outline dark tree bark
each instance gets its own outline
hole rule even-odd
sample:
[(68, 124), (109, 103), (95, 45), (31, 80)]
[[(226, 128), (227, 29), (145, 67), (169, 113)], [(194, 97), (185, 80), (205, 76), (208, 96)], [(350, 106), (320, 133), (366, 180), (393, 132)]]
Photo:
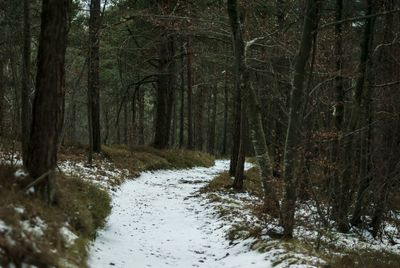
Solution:
[(157, 108), (154, 145), (156, 148), (163, 149), (169, 146), (171, 127), (175, 93), (175, 79), (176, 72), (174, 55), (175, 57), (175, 38), (173, 34), (167, 31), (165, 31), (161, 36), (159, 55), (159, 72), (157, 84), (157, 102), (156, 104)]
[(188, 124), (187, 128), (188, 142), (188, 146), (187, 144), (188, 149), (194, 149), (194, 144), (193, 125), (193, 109), (192, 104), (193, 96), (193, 90), (192, 85), (193, 87), (192, 72), (192, 53), (191, 42), (191, 38), (192, 37), (188, 36), (187, 41), (187, 110)]
[[(258, 95), (255, 89), (251, 86), (250, 79), (250, 73), (246, 63), (245, 52), (245, 46), (241, 30), (239, 18), (238, 8), (236, 0), (228, 0), (228, 11), (230, 19), (233, 37), (235, 56), (236, 75), (237, 75), (235, 83), (239, 86), (238, 95), (243, 95), (245, 101), (245, 105), (237, 107), (241, 115), (244, 108), (248, 118), (251, 138), (257, 161), (260, 170), (260, 174), (264, 195), (264, 201), (265, 207), (271, 215), (275, 216), (279, 215), (279, 204), (273, 188), (273, 170), (263, 128), (261, 113), (261, 107), (258, 101)], [(242, 162), (243, 160), (243, 149), (239, 144), (238, 148), (237, 163), (235, 168), (243, 168)], [(243, 145), (246, 139), (243, 131), (239, 128), (241, 143)], [(240, 176), (244, 171), (235, 169), (235, 175)], [(242, 103), (242, 96), (236, 100)], [(243, 126), (244, 121), (242, 125), (239, 117), (239, 127)], [(232, 168), (232, 159), (231, 166)]]
[(240, 143), (242, 138), (240, 135), (241, 124), (242, 102), (241, 78), (243, 69), (241, 65), (243, 60), (244, 54), (244, 43), (240, 26), (241, 23), (239, 13), (237, 0), (232, 0), (227, 2), (228, 12), (231, 24), (231, 28), (233, 37), (233, 46), (235, 58), (234, 77), (235, 106), (234, 121), (232, 129), (233, 131), (233, 139), (232, 150), (230, 159), (230, 163), (229, 174), (234, 177), (237, 172), (236, 169), (238, 165), (238, 159), (239, 155)]
[[(124, 115), (123, 126), (124, 144), (127, 145), (128, 143), (128, 105), (126, 101), (123, 106), (123, 113)], [(132, 141), (135, 141), (135, 135), (132, 135)]]
[(136, 133), (137, 123), (136, 118), (137, 118), (136, 99), (137, 94), (140, 89), (140, 87), (141, 86), (137, 85), (132, 95), (131, 102), (131, 119), (132, 133), (131, 144), (132, 146), (136, 144), (137, 139), (136, 138)]
[(138, 98), (139, 106), (138, 104), (139, 112), (138, 110), (139, 115), (138, 124), (138, 143), (139, 145), (143, 145), (145, 144), (144, 133), (144, 119), (145, 97), (145, 93), (143, 87), (142, 89), (138, 87), (138, 92), (139, 96)]
[[(344, 154), (343, 157), (343, 172), (341, 186), (341, 190), (339, 202), (339, 208), (337, 221), (338, 225), (338, 229), (342, 232), (349, 232), (349, 224), (348, 217), (349, 207), (351, 203), (351, 192), (350, 192), (352, 181), (353, 154), (354, 136), (355, 131), (359, 125), (362, 107), (362, 102), (363, 98), (365, 81), (366, 77), (367, 63), (369, 59), (370, 43), (373, 33), (373, 27), (374, 19), (370, 18), (366, 20), (363, 39), (361, 43), (360, 64), (359, 62), (358, 77), (356, 83), (355, 92), (351, 110), (350, 118), (346, 128), (346, 134), (343, 139)], [(372, 14), (372, 0), (367, 0), (367, 7), (366, 16)]]
[(2, 57), (0, 57), (0, 137), (2, 137), (4, 132), (3, 128), (5, 111), (6, 110), (4, 106), (5, 102), (4, 103), (5, 88), (5, 84), (4, 65), (4, 61)]
[(57, 147), (59, 140), (60, 132), (62, 128), (64, 112), (64, 69), (67, 38), (67, 28), (69, 21), (69, 16), (70, 0), (43, 0), (42, 4), (41, 25), (41, 30), (39, 40), (39, 44), (36, 83), (36, 90), (33, 108), (33, 112), (31, 132), (29, 148), (27, 160), (27, 168), (31, 177), (35, 179), (49, 172), (43, 181), (37, 184), (37, 189), (48, 203), (53, 203), (55, 192), (55, 179), (54, 170), (56, 166), (57, 158)]
[(90, 145), (89, 162), (91, 162), (92, 154), (101, 152), (100, 115), (100, 92), (99, 69), (99, 59), (100, 37), (99, 39), (100, 30), (101, 0), (91, 0), (90, 5), (89, 30), (89, 46), (88, 69), (88, 108), (89, 140)]
[(294, 225), (294, 217), (297, 194), (296, 166), (299, 159), (298, 154), (298, 144), (301, 140), (301, 125), (303, 114), (303, 104), (304, 85), (306, 73), (306, 68), (311, 52), (313, 45), (313, 31), (317, 29), (318, 20), (319, 0), (308, 0), (305, 18), (304, 20), (302, 37), (295, 64), (293, 83), (291, 94), (289, 118), (286, 139), (284, 155), (284, 170), (285, 191), (282, 205), (281, 222), (284, 229), (284, 237), (292, 237)]
[(181, 44), (181, 52), (180, 50), (181, 56), (181, 64), (180, 69), (181, 67), (180, 77), (181, 81), (180, 102), (180, 114), (179, 133), (179, 148), (183, 148), (184, 144), (184, 125), (185, 105), (185, 99), (184, 101), (185, 93), (185, 81), (184, 56), (184, 42), (182, 37)]
[[(336, 87), (336, 101), (334, 109), (335, 109), (334, 115), (335, 119), (335, 128), (337, 133), (337, 137), (332, 146), (333, 146), (332, 158), (334, 166), (338, 163), (340, 140), (340, 136), (342, 131), (344, 114), (344, 100), (345, 94), (344, 90), (342, 73), (343, 57), (343, 43), (342, 28), (342, 24), (336, 24), (335, 27), (335, 37), (336, 39), (335, 44), (336, 66), (335, 89)], [(340, 195), (340, 183), (339, 176), (340, 178), (339, 170), (335, 169), (332, 176), (332, 180), (331, 199), (333, 203), (332, 216), (333, 218), (336, 217), (339, 209), (338, 202)], [(336, 0), (336, 21), (341, 21), (343, 18), (343, 0)]]
[(211, 154), (215, 154), (215, 150), (216, 130), (216, 126), (217, 108), (217, 104), (218, 100), (217, 96), (218, 96), (217, 92), (218, 88), (219, 87), (215, 86), (214, 91), (210, 96), (212, 96), (212, 104), (210, 101), (209, 105), (212, 109), (211, 114), (210, 112), (209, 124), (208, 143), (208, 152)]
[[(244, 135), (245, 137), (245, 132), (247, 131), (246, 126), (245, 111), (244, 107), (241, 107), (240, 124), (240, 136), (241, 136), (239, 148), (238, 150), (237, 163), (233, 185), (233, 188), (239, 191), (243, 190), (244, 178), (244, 169), (246, 149), (245, 140)], [(244, 105), (242, 102), (242, 106)]]
[(204, 114), (205, 108), (205, 99), (207, 92), (207, 88), (206, 88), (202, 86), (198, 86), (196, 92), (195, 119), (194, 129), (195, 147), (197, 150), (202, 151), (204, 148), (204, 134), (205, 124), (204, 120), (205, 120)]
[(226, 155), (227, 154), (227, 150), (228, 130), (228, 120), (229, 100), (229, 92), (228, 88), (227, 75), (225, 75), (224, 95), (224, 110), (223, 129), (223, 136), (222, 155)]
[(22, 158), (25, 167), (27, 162), (29, 143), (30, 130), (31, 118), (32, 110), (30, 97), (32, 88), (31, 83), (30, 73), (31, 67), (31, 35), (30, 12), (30, 0), (24, 0), (24, 29), (23, 46), (22, 69), (22, 76), (21, 99), (21, 132), (22, 154)]

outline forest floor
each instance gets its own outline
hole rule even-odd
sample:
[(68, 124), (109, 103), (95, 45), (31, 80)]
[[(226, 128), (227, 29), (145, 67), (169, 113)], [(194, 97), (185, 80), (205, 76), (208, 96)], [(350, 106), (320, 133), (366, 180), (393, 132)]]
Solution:
[(90, 251), (90, 267), (105, 267), (109, 266), (122, 267), (208, 267), (212, 268), (225, 267), (269, 267), (270, 263), (263, 255), (250, 251), (247, 246), (252, 241), (242, 241), (235, 245), (229, 245), (229, 241), (225, 237), (226, 223), (218, 220), (215, 216), (216, 212), (212, 210), (205, 200), (193, 194), (219, 173), (227, 169), (229, 163), (225, 161), (217, 161), (215, 166), (210, 168), (195, 168), (187, 170), (179, 170), (146, 172), (136, 179), (131, 181), (127, 181), (113, 197), (113, 209), (107, 224), (107, 228), (100, 232)]
[(12, 148), (0, 148), (0, 267), (87, 267), (88, 243), (96, 237), (96, 232), (104, 226), (107, 217), (111, 211), (111, 196), (125, 181), (137, 177), (142, 171), (151, 170), (186, 168), (197, 166), (211, 166), (215, 163), (213, 157), (207, 154), (192, 151), (178, 150), (158, 150), (147, 147), (128, 148), (123, 146), (104, 146), (102, 154), (96, 155), (92, 165), (87, 165), (86, 148), (80, 147), (67, 147), (62, 149), (59, 155), (59, 160), (57, 172), (57, 187), (56, 204), (49, 206), (36, 195), (33, 188), (25, 187), (32, 181), (21, 167), (22, 163), (19, 153)]
[(217, 176), (204, 187), (200, 189), (201, 195), (209, 200), (217, 212), (218, 217), (222, 220), (231, 224), (227, 231), (229, 241), (239, 241), (245, 239), (254, 239), (251, 248), (260, 252), (279, 252), (272, 257), (274, 267), (296, 267), (300, 264), (307, 266), (352, 268), (400, 267), (400, 211), (389, 211), (380, 234), (377, 238), (373, 238), (366, 225), (359, 228), (352, 227), (349, 233), (345, 234), (339, 232), (335, 227), (335, 223), (329, 219), (327, 209), (321, 199), (317, 204), (313, 198), (304, 195), (297, 201), (296, 224), (294, 232), (294, 238), (289, 240), (283, 240), (276, 236), (282, 231), (278, 221), (263, 213), (263, 207), (261, 183), (257, 167), (253, 167), (245, 172), (244, 188), (242, 192), (238, 192), (232, 189), (233, 180), (226, 171)]
[(115, 147), (103, 147), (103, 154), (96, 157), (92, 165), (87, 165), (84, 148), (64, 149), (59, 156), (58, 186), (60, 190), (56, 206), (49, 207), (29, 191), (23, 192), (27, 174), (20, 168), (21, 162), (18, 154), (0, 152), (0, 268), (12, 264), (18, 266), (30, 264), (34, 267), (141, 267), (215, 268), (254, 267), (400, 267), (400, 239), (398, 221), (400, 213), (391, 212), (380, 239), (373, 239), (365, 229), (353, 229), (348, 235), (340, 234), (333, 227), (326, 228), (321, 222), (314, 202), (300, 200), (296, 214), (297, 226), (295, 232), (296, 239), (284, 240), (272, 237), (270, 231), (279, 228), (278, 223), (262, 214), (262, 196), (257, 168), (246, 163), (246, 177), (242, 193), (231, 189), (232, 180), (226, 171), (229, 165), (227, 160), (214, 161), (209, 155), (191, 151), (172, 150), (162, 151), (146, 147), (131, 148)]

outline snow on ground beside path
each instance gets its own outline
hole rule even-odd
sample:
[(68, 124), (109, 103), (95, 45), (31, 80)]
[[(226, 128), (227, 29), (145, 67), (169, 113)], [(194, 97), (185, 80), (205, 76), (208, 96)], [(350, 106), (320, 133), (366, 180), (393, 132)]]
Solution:
[(272, 250), (263, 254), (250, 250), (253, 240), (239, 240), (231, 245), (226, 238), (226, 233), (232, 224), (217, 218), (217, 213), (204, 197), (195, 193), (216, 175), (228, 168), (228, 161), (217, 161), (215, 166), (211, 168), (197, 168), (186, 170), (181, 170), (146, 172), (135, 180), (124, 183), (119, 191), (114, 195), (112, 212), (109, 218), (108, 227), (104, 230), (100, 231), (98, 237), (91, 247), (89, 263), (90, 267), (135, 267), (139, 268), (154, 267), (160, 268), (167, 267), (187, 268), (192, 267), (217, 268), (221, 267), (232, 268), (238, 267), (259, 268), (272, 267), (272, 258), (283, 250)]

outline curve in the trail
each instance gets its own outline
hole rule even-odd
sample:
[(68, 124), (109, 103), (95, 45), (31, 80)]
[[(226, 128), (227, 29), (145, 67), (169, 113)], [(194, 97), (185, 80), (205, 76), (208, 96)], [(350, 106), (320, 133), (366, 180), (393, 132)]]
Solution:
[(265, 268), (271, 266), (271, 262), (265, 259), (265, 255), (249, 250), (243, 242), (231, 247), (225, 237), (224, 223), (218, 220), (212, 208), (207, 205), (207, 201), (200, 197), (194, 197), (193, 194), (216, 175), (228, 168), (229, 161), (216, 161), (215, 167), (207, 168), (196, 168), (184, 170), (145, 172), (139, 178), (125, 182), (113, 198), (113, 209), (108, 221), (107, 228), (99, 232), (98, 237), (90, 247), (89, 267), (120, 267), (145, 268), (149, 267), (160, 268), (166, 267), (187, 268), (193, 267), (216, 268), (222, 267), (229, 268)]

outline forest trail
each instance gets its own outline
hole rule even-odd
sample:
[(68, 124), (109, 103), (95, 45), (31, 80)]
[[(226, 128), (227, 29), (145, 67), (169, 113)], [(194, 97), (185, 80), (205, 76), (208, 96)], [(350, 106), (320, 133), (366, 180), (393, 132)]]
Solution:
[(188, 268), (192, 267), (217, 268), (221, 267), (232, 268), (236, 267), (261, 268), (271, 267), (271, 262), (267, 260), (265, 255), (249, 250), (247, 245), (251, 241), (245, 241), (232, 245), (225, 238), (226, 225), (216, 217), (216, 213), (203, 197), (196, 195), (196, 191), (203, 186), (217, 174), (229, 168), (229, 161), (216, 161), (215, 167), (207, 168), (196, 168), (185, 170), (177, 170), (146, 172), (136, 179), (125, 182), (113, 197), (113, 209), (105, 229), (99, 232), (98, 236), (91, 246), (89, 263), (89, 267), (133, 267), (140, 268), (155, 267), (159, 268), (166, 267)]

